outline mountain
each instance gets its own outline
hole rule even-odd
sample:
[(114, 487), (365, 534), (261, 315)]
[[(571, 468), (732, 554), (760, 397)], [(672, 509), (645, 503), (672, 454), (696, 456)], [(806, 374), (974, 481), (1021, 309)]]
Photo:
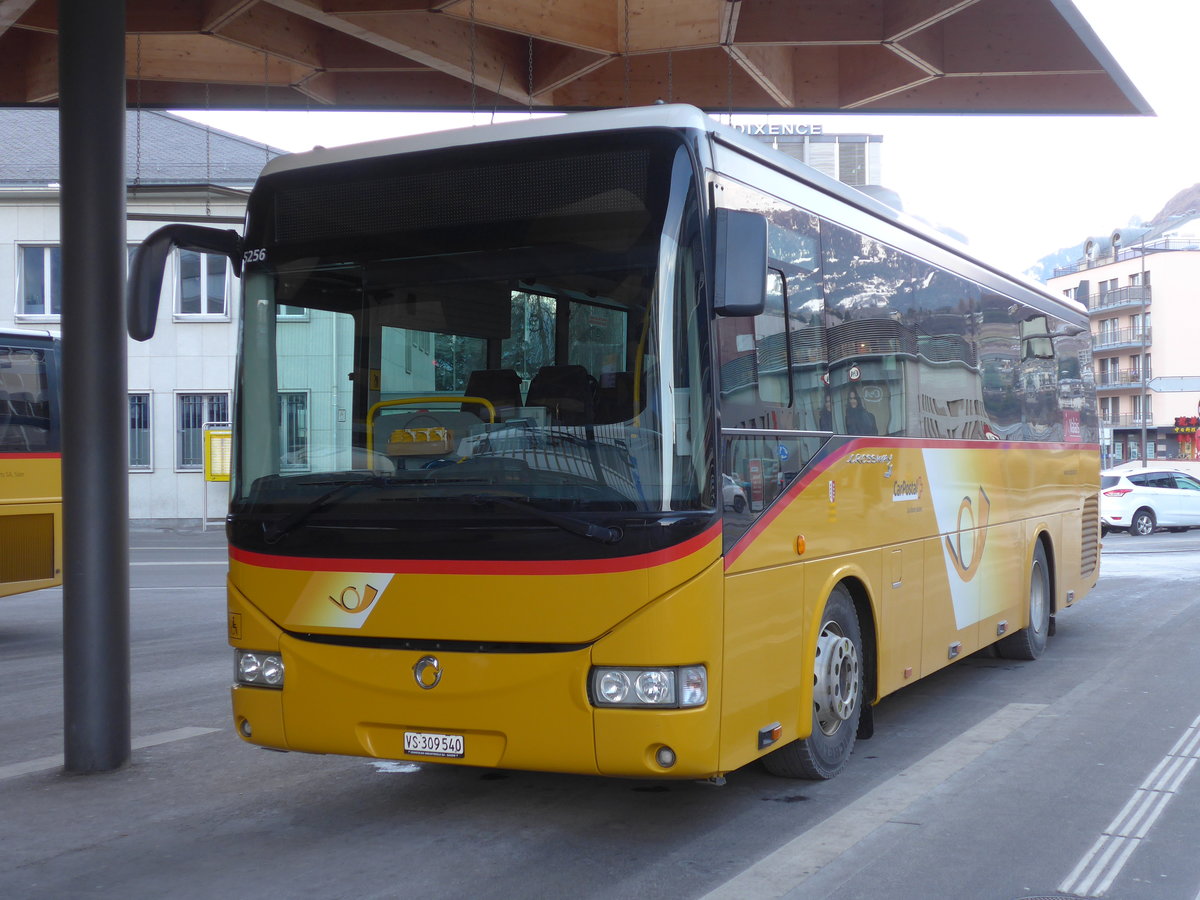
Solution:
[(1180, 191), (1170, 199), (1163, 208), (1148, 224), (1153, 227), (1167, 224), (1171, 218), (1182, 216), (1200, 211), (1200, 184), (1196, 184), (1190, 187)]

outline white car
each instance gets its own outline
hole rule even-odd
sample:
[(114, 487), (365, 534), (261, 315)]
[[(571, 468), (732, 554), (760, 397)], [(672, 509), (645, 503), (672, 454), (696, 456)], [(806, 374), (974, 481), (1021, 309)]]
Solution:
[(734, 510), (738, 514), (744, 512), (747, 507), (747, 497), (744, 489), (731, 475), (722, 474), (722, 489), (723, 505)]
[(1200, 479), (1161, 465), (1135, 469), (1107, 470), (1101, 473), (1100, 508), (1102, 532), (1121, 530), (1135, 536), (1149, 535), (1159, 527), (1174, 531), (1184, 531), (1192, 527), (1200, 527)]

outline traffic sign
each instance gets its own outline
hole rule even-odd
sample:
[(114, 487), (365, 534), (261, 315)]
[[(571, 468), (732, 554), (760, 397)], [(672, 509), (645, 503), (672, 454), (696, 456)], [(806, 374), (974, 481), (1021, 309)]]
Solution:
[(1200, 376), (1161, 376), (1152, 378), (1147, 383), (1147, 387), (1151, 390), (1159, 392), (1200, 391)]

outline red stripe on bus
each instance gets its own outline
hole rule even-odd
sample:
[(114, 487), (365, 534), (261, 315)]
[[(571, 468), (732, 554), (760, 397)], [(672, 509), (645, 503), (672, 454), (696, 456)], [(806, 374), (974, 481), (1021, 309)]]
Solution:
[(748, 531), (740, 537), (725, 555), (725, 568), (729, 568), (758, 536), (775, 520), (789, 504), (821, 474), (853, 452), (863, 452), (868, 449), (972, 449), (989, 451), (1022, 449), (1029, 450), (1081, 450), (1099, 452), (1099, 444), (1071, 443), (1052, 443), (1000, 441), (941, 440), (935, 445), (912, 439), (894, 438), (862, 437), (849, 442), (789, 486), (785, 494), (774, 502), (770, 510), (758, 518)]
[(360, 572), (367, 571), (380, 573), (453, 575), (581, 575), (623, 572), (663, 565), (676, 561), (701, 550), (720, 536), (720, 522), (699, 535), (676, 546), (640, 555), (610, 559), (578, 560), (396, 560), (295, 557), (263, 554), (230, 547), (230, 558), (237, 562), (260, 567), (302, 571), (335, 572)]
[(31, 453), (26, 453), (6, 452), (0, 451), (0, 457), (7, 459), (61, 459), (61, 453), (51, 453), (47, 452)]

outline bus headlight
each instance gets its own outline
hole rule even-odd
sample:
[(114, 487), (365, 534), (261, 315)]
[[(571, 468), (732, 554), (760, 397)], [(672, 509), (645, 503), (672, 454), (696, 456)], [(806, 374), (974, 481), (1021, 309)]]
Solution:
[(281, 653), (269, 651), (250, 651), (237, 649), (235, 653), (235, 683), (263, 687), (282, 688), (284, 679), (284, 665)]
[(687, 666), (660, 668), (609, 667), (593, 668), (590, 678), (590, 694), (593, 705), (603, 707), (656, 708), (683, 708), (700, 706), (707, 702), (707, 675), (705, 666)]

